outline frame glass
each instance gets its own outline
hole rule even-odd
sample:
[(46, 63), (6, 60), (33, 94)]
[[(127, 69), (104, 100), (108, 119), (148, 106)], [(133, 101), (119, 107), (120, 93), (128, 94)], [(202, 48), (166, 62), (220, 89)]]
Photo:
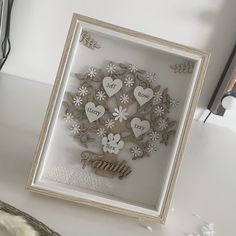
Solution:
[(208, 53), (141, 33), (74, 13), (47, 112), (40, 136), (28, 182), (28, 190), (39, 193), (147, 220), (153, 220), (161, 223), (165, 222), (182, 156), (205, 74), (209, 59)]

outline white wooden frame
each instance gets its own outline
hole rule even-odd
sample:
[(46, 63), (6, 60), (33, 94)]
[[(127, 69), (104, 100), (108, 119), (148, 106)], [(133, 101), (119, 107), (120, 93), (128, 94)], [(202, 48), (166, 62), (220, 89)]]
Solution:
[[(117, 26), (87, 17), (82, 15), (74, 14), (64, 49), (53, 90), (48, 107), (47, 112), (35, 154), (27, 186), (30, 191), (36, 192), (50, 196), (91, 206), (94, 206), (103, 209), (147, 220), (153, 220), (164, 224), (167, 215), (177, 175), (183, 154), (184, 149), (198, 99), (206, 71), (209, 59), (209, 54), (205, 52), (168, 41), (152, 36), (141, 33)], [(191, 85), (188, 93), (188, 97), (179, 127), (176, 135), (177, 141), (173, 150), (174, 156), (165, 186), (159, 209), (156, 211), (106, 198), (93, 195), (89, 193), (84, 193), (71, 189), (66, 191), (62, 186), (56, 184), (53, 186), (47, 187), (44, 183), (39, 181), (42, 168), (49, 144), (59, 112), (66, 86), (68, 81), (68, 77), (78, 41), (80, 35), (83, 27), (89, 27), (90, 29), (98, 31), (102, 29), (103, 32), (108, 33), (112, 32), (114, 37), (131, 38), (137, 43), (144, 45), (148, 45), (161, 51), (176, 55), (179, 55), (194, 61), (195, 63)]]

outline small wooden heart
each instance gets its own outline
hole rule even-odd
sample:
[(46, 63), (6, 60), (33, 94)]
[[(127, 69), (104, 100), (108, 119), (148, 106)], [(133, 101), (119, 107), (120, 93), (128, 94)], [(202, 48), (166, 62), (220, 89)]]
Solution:
[(153, 90), (149, 88), (144, 89), (143, 87), (139, 86), (134, 89), (134, 96), (140, 105), (141, 106), (143, 105), (152, 99), (153, 95)]
[(98, 104), (97, 108), (93, 102), (89, 102), (87, 103), (86, 103), (85, 107), (85, 111), (88, 119), (90, 123), (94, 121), (100, 119), (98, 118), (102, 117), (105, 112), (105, 108), (103, 106), (99, 105)]
[(149, 121), (145, 120), (141, 121), (140, 118), (139, 118), (136, 117), (131, 120), (131, 127), (135, 136), (135, 137), (139, 137), (140, 136), (148, 131), (149, 131), (150, 127), (150, 125)]
[(114, 80), (110, 77), (105, 77), (103, 80), (103, 85), (104, 89), (109, 97), (110, 97), (117, 93), (122, 87), (122, 81), (120, 79), (116, 79)]

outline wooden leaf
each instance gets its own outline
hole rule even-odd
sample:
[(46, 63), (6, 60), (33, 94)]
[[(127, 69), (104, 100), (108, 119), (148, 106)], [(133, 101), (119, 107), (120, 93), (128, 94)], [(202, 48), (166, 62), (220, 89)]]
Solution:
[(98, 49), (102, 47), (97, 43), (99, 42), (95, 41), (87, 31), (82, 31), (81, 37), (80, 38), (80, 42), (85, 46), (91, 49)]

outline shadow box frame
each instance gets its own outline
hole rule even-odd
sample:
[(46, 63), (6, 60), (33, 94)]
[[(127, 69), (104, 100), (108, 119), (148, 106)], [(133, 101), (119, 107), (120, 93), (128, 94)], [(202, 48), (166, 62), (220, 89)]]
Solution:
[[(74, 13), (66, 41), (53, 89), (50, 99), (45, 118), (38, 143), (35, 153), (32, 166), (28, 180), (27, 187), (30, 191), (58, 198), (77, 203), (95, 207), (102, 209), (145, 220), (149, 220), (161, 223), (164, 223), (166, 219), (178, 173), (191, 124), (206, 72), (209, 60), (209, 53), (155, 37), (111, 24), (85, 16)], [(79, 41), (79, 37), (82, 31), (83, 27), (91, 27), (97, 30), (102, 30), (117, 35), (121, 35), (137, 42), (146, 43), (151, 45), (162, 52), (180, 56), (193, 61), (195, 64), (192, 75), (192, 83), (188, 98), (185, 104), (185, 110), (181, 122), (181, 130), (179, 133), (178, 143), (169, 176), (163, 196), (162, 205), (158, 211), (147, 211), (142, 208), (138, 208), (129, 203), (125, 204), (121, 203), (117, 200), (113, 201), (95, 197), (78, 193), (74, 194), (73, 191), (65, 191), (60, 187), (53, 188), (49, 187), (39, 180), (39, 176), (40, 166), (43, 159), (47, 152), (47, 142), (52, 137), (51, 133), (58, 115), (58, 111), (62, 100), (62, 93), (65, 92), (66, 77), (68, 77), (69, 70), (75, 48), (75, 44)]]

